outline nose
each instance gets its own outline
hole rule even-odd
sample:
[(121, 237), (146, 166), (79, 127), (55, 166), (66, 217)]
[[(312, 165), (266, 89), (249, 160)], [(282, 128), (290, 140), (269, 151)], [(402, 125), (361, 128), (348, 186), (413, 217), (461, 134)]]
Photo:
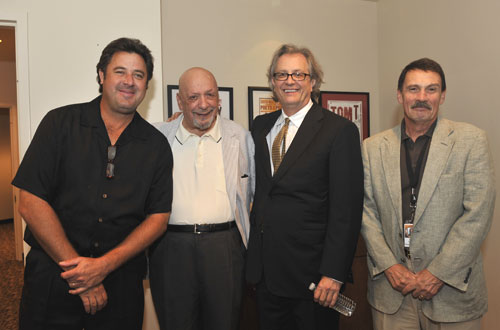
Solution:
[(420, 100), (426, 100), (427, 98), (427, 91), (424, 89), (422, 89), (422, 91), (421, 89), (417, 95), (417, 99)]
[(287, 83), (285, 84), (293, 84), (296, 82), (292, 79), (292, 75), (289, 74), (285, 82)]
[(125, 74), (124, 77), (124, 83), (128, 85), (133, 85), (134, 83), (133, 75), (131, 74)]
[(199, 103), (199, 107), (203, 109), (206, 109), (208, 106), (207, 98), (203, 95), (200, 98)]

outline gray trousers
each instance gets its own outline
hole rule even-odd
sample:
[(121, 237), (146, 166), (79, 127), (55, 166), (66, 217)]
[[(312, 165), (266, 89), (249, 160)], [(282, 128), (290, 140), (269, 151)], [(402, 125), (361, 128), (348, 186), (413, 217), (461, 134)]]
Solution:
[(245, 251), (238, 229), (235, 227), (224, 231), (197, 234), (191, 233), (167, 232), (155, 248), (150, 259), (150, 274), (151, 292), (161, 330), (230, 330), (237, 329), (241, 306), (244, 278), (243, 272)]
[(445, 323), (435, 322), (426, 317), (421, 310), (421, 302), (417, 299), (412, 297), (411, 293), (406, 295), (400, 308), (395, 314), (386, 314), (372, 308), (372, 313), (374, 330), (394, 330), (398, 329), (411, 330), (479, 330), (481, 318), (474, 320), (459, 322), (447, 322)]

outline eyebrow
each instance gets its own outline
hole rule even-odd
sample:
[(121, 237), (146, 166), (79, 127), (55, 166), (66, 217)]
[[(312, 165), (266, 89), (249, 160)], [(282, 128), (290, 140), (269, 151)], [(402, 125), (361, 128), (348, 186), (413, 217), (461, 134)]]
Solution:
[(435, 86), (440, 87), (440, 84), (438, 83), (431, 83), (433, 84), (425, 85), (415, 84), (411, 84), (407, 85), (407, 88), (414, 87), (422, 87), (426, 88)]
[[(113, 67), (112, 70), (129, 70), (126, 67), (122, 66), (115, 66), (117, 67)], [(139, 72), (143, 74), (146, 74), (145, 71), (144, 71), (140, 69), (135, 69), (131, 71), (135, 73), (138, 72)]]

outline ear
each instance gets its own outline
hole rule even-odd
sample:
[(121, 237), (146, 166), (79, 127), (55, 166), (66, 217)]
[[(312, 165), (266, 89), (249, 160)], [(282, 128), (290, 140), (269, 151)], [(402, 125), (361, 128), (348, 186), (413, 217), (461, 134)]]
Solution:
[(104, 72), (101, 70), (99, 70), (99, 82), (102, 86), (104, 79)]
[(398, 88), (397, 93), (397, 99), (399, 103), (399, 104), (403, 104), (403, 96), (400, 90)]
[(441, 93), (440, 100), (440, 105), (442, 105), (444, 103), (446, 94), (446, 91), (444, 91)]

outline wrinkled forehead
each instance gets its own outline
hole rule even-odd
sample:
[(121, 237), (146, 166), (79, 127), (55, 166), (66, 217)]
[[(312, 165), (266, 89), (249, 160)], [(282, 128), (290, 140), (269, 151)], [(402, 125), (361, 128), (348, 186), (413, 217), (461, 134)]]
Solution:
[(422, 86), (422, 85), (426, 86), (436, 84), (442, 87), (442, 82), (439, 73), (432, 71), (426, 71), (418, 69), (414, 69), (407, 72), (403, 85), (403, 86), (418, 85)]
[(297, 71), (301, 70), (304, 71), (310, 69), (306, 58), (303, 54), (299, 53), (288, 53), (280, 56), (277, 61), (275, 71), (284, 71), (288, 70)]
[(218, 90), (217, 83), (214, 77), (210, 72), (203, 70), (197, 70), (185, 73), (181, 78), (179, 82), (179, 92), (186, 95), (195, 93), (198, 94), (203, 94), (209, 92), (217, 93)]

